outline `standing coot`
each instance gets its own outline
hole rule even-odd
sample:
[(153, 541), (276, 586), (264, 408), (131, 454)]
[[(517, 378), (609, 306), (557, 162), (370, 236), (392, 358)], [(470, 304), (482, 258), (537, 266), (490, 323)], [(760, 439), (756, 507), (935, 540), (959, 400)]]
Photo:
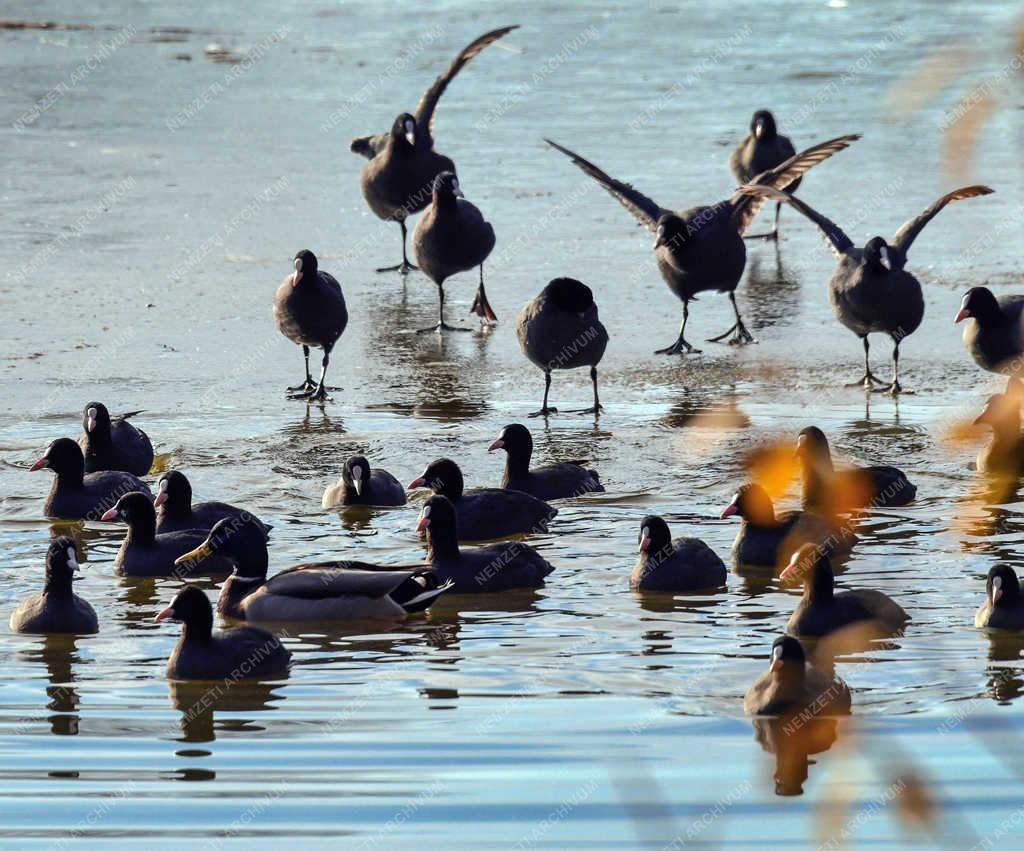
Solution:
[(458, 544), (455, 509), (446, 497), (434, 495), (424, 503), (416, 529), (426, 532), (428, 550), (427, 561), (437, 572), (440, 581), (453, 583), (452, 592), (458, 594), (470, 594), (542, 587), (545, 578), (555, 569), (535, 549), (521, 542), (507, 542), (461, 551)]
[(86, 475), (83, 455), (80, 446), (69, 438), (59, 438), (51, 443), (43, 457), (36, 461), (29, 470), (34, 471), (46, 468), (53, 470), (56, 475), (44, 505), (44, 515), (50, 518), (84, 520), (99, 520), (106, 510), (115, 504), (122, 495), (136, 491), (151, 494), (148, 485), (130, 473), (119, 471), (103, 471)]
[[(865, 375), (851, 385), (898, 394), (902, 389), (898, 378), (899, 348), (902, 341), (919, 327), (924, 314), (924, 301), (920, 283), (905, 267), (908, 251), (921, 230), (950, 202), (993, 193), (990, 188), (978, 185), (963, 187), (941, 197), (918, 216), (903, 224), (888, 244), (882, 236), (872, 237), (863, 248), (857, 248), (849, 237), (836, 225), (800, 200), (769, 186), (746, 186), (740, 191), (791, 204), (819, 227), (839, 261), (829, 284), (829, 296), (833, 311), (838, 321), (862, 339), (865, 359)], [(875, 332), (888, 334), (894, 342), (892, 381), (887, 384), (870, 371), (868, 335)]]
[[(179, 471), (173, 470), (163, 473), (158, 481), (154, 506), (157, 510), (156, 533), (163, 533), (197, 529), (207, 531), (221, 519), (252, 515), (245, 509), (221, 502), (211, 501), (193, 504), (191, 486), (186, 476)], [(264, 530), (265, 534), (269, 534), (271, 527), (257, 520), (256, 521)]]
[(545, 501), (578, 496), (588, 492), (601, 492), (605, 490), (596, 472), (585, 468), (577, 463), (566, 462), (549, 465), (531, 470), (529, 466), (533, 448), (532, 436), (527, 428), (520, 424), (510, 424), (503, 428), (497, 439), (490, 445), (488, 451), (503, 449), (507, 452), (506, 466), (501, 483), (501, 488), (522, 491)]
[(454, 461), (443, 457), (430, 463), (421, 476), (411, 482), (409, 488), (429, 487), (435, 494), (445, 496), (455, 508), (459, 541), (476, 541), (504, 537), (515, 534), (544, 532), (558, 511), (544, 501), (524, 492), (499, 488), (475, 488), (465, 491), (461, 470)]
[(167, 662), (166, 671), (168, 677), (174, 679), (231, 680), (279, 676), (287, 672), (291, 656), (276, 636), (265, 630), (250, 626), (233, 627), (214, 633), (213, 628), (213, 609), (207, 596), (197, 586), (185, 585), (176, 595), (169, 606), (156, 615), (155, 621), (173, 620), (182, 622), (182, 629), (179, 639)]
[(37, 634), (60, 633), (90, 634), (98, 632), (98, 620), (93, 606), (72, 592), (73, 573), (79, 569), (74, 539), (61, 535), (50, 544), (46, 558), (45, 584), (42, 593), (24, 598), (10, 617), (10, 628), (13, 632)]
[(682, 592), (719, 587), (726, 584), (726, 567), (720, 557), (705, 543), (697, 538), (683, 537), (673, 540), (667, 523), (659, 516), (650, 515), (642, 519), (638, 545), (640, 554), (630, 577), (630, 586), (632, 590)]
[[(778, 133), (776, 122), (772, 113), (767, 110), (758, 110), (753, 115), (750, 126), (750, 131), (740, 142), (730, 157), (730, 170), (739, 185), (747, 184), (758, 175), (779, 165), (795, 155), (796, 151), (790, 139), (786, 136)], [(776, 241), (778, 232), (778, 222), (782, 204), (779, 201), (776, 205), (773, 230), (764, 234), (749, 234), (744, 237), (750, 239), (762, 238)], [(785, 187), (788, 193), (795, 192), (801, 182), (799, 178)]]
[[(670, 289), (683, 303), (683, 319), (677, 339), (673, 344), (655, 353), (677, 354), (697, 351), (685, 338), (689, 302), (703, 291), (727, 292), (735, 314), (735, 323), (726, 332), (710, 340), (717, 343), (730, 335), (729, 344), (741, 344), (755, 341), (743, 323), (736, 304), (734, 292), (745, 268), (746, 252), (742, 236), (764, 201), (738, 193), (728, 200), (675, 213), (664, 208), (626, 183), (614, 179), (590, 162), (550, 140), (544, 141), (567, 156), (585, 173), (594, 179), (656, 236), (654, 247), (659, 270)], [(848, 146), (858, 135), (847, 135), (811, 147), (776, 167), (758, 176), (757, 182), (782, 189), (788, 186), (813, 166)]]
[(470, 330), (447, 325), (444, 320), (444, 283), (449, 276), (480, 266), (479, 286), (470, 311), (485, 321), (496, 321), (496, 317), (487, 300), (483, 278), (483, 264), (495, 245), (494, 230), (475, 205), (465, 199), (454, 171), (446, 170), (434, 179), (432, 202), (416, 224), (413, 237), (415, 255), (420, 267), (438, 287), (439, 304), (438, 323), (418, 331)]
[(108, 470), (124, 471), (139, 476), (147, 475), (152, 467), (154, 454), (151, 442), (146, 433), (129, 423), (128, 419), (142, 411), (126, 413), (112, 420), (106, 407), (100, 402), (89, 402), (85, 407), (83, 413), (84, 434), (79, 438), (78, 442), (84, 454), (86, 473)]
[[(310, 250), (301, 250), (294, 256), (294, 272), (286, 277), (277, 290), (273, 308), (278, 329), (292, 341), (302, 346), (305, 360), (305, 382), (287, 389), (294, 392), (292, 397), (323, 401), (327, 396), (325, 377), (331, 351), (347, 326), (348, 313), (341, 287), (335, 278), (327, 273), (319, 270), (316, 256)], [(322, 369), (318, 384), (313, 382), (309, 368), (309, 347), (318, 347), (323, 350)]]
[(363, 196), (373, 212), (384, 221), (398, 221), (402, 234), (402, 263), (395, 266), (378, 268), (377, 272), (399, 271), (402, 275), (417, 268), (409, 263), (406, 254), (407, 217), (425, 208), (430, 201), (433, 179), (443, 171), (456, 171), (453, 161), (433, 149), (432, 123), (434, 111), (441, 96), (456, 74), (488, 45), (518, 27), (514, 25), (499, 28), (480, 36), (461, 51), (421, 98), (414, 115), (404, 112), (396, 118), (389, 133), (357, 138), (351, 142), (350, 150), (371, 160), (363, 168), (360, 184)]
[(597, 384), (597, 365), (603, 357), (608, 341), (608, 333), (598, 317), (598, 310), (589, 287), (574, 278), (556, 278), (549, 283), (539, 295), (527, 302), (517, 318), (516, 333), (523, 352), (530, 361), (544, 371), (545, 387), (542, 408), (529, 416), (545, 416), (558, 410), (547, 405), (552, 370), (573, 369), (589, 365), (594, 397), (593, 406), (578, 413), (598, 413), (601, 409)]
[(362, 456), (352, 456), (346, 460), (343, 466), (341, 479), (326, 488), (322, 498), (322, 508), (329, 509), (342, 505), (391, 506), (401, 506), (406, 504), (405, 491), (398, 480), (390, 473), (380, 468), (371, 469), (366, 458)]

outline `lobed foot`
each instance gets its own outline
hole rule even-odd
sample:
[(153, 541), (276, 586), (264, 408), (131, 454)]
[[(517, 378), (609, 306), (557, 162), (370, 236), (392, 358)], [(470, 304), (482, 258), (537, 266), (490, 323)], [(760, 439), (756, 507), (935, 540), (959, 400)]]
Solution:
[(380, 267), (375, 270), (378, 273), (384, 273), (397, 272), (403, 276), (407, 275), (410, 271), (419, 271), (419, 267), (404, 260), (402, 263), (396, 265), (384, 267)]
[(447, 323), (441, 322), (429, 327), (417, 329), (416, 333), (424, 333), (433, 332), (440, 333), (447, 331), (472, 332), (472, 329), (464, 327), (460, 327), (448, 325)]

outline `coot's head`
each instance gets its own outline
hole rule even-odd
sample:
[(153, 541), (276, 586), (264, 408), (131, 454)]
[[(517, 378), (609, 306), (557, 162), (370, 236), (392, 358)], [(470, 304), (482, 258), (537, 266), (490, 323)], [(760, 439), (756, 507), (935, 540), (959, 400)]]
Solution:
[(802, 675), (806, 664), (806, 656), (799, 640), (789, 635), (784, 635), (775, 639), (772, 646), (769, 669), (774, 675)]
[(433, 184), (433, 199), (435, 203), (442, 202), (451, 203), (457, 198), (464, 197), (458, 178), (454, 172), (448, 171), (443, 171), (435, 177)]
[(866, 243), (864, 250), (864, 262), (869, 269), (877, 273), (887, 272), (893, 270), (893, 252), (883, 237), (875, 236)]
[(458, 551), (457, 534), (457, 518), (453, 504), (445, 496), (435, 495), (424, 502), (415, 531), (425, 533), (429, 552), (455, 555)]
[(987, 595), (993, 606), (1004, 607), (1012, 607), (1018, 605), (1020, 596), (1020, 588), (1018, 578), (1013, 569), (1007, 565), (998, 565), (990, 569), (987, 579)]
[(316, 256), (311, 250), (303, 249), (298, 252), (295, 256), (293, 262), (294, 273), (293, 278), (293, 287), (299, 285), (302, 280), (316, 280), (318, 273), (318, 262)]
[(565, 277), (553, 279), (545, 288), (545, 292), (552, 303), (562, 310), (572, 313), (582, 315), (594, 307), (593, 293), (589, 287), (576, 279)]
[(503, 449), (510, 455), (520, 455), (524, 454), (528, 457), (532, 454), (533, 444), (531, 435), (528, 429), (520, 424), (509, 424), (502, 429), (495, 441), (490, 444), (488, 451), (494, 451), (498, 449)]
[(230, 561), (239, 575), (265, 577), (268, 563), (267, 540), (264, 527), (255, 516), (246, 511), (241, 511), (237, 515), (220, 519), (210, 530), (205, 541), (194, 549), (177, 558), (174, 563), (179, 566), (214, 556), (220, 556)]
[(797, 457), (806, 461), (824, 459), (831, 460), (830, 450), (828, 441), (823, 431), (816, 426), (803, 428), (798, 434), (795, 453)]
[(60, 536), (51, 543), (48, 549), (46, 559), (46, 588), (62, 588), (69, 590), (74, 573), (80, 569), (75, 541), (70, 536)]
[(775, 519), (774, 507), (769, 495), (761, 485), (754, 483), (749, 483), (742, 486), (734, 495), (729, 505), (723, 511), (720, 518), (724, 519), (736, 515), (755, 525), (763, 526), (771, 524)]
[(130, 527), (142, 523), (155, 524), (155, 510), (149, 496), (141, 492), (131, 492), (120, 497), (115, 505), (104, 513), (100, 519), (104, 521), (118, 521), (126, 523)]
[(985, 287), (973, 287), (968, 290), (962, 298), (961, 307), (955, 318), (954, 323), (958, 323), (967, 318), (973, 318), (982, 324), (998, 320), (1002, 314), (997, 300), (991, 291)]
[(357, 495), (361, 495), (362, 491), (369, 479), (371, 474), (369, 463), (364, 456), (353, 456), (346, 460), (342, 470), (342, 478), (346, 485), (354, 489)]
[(98, 402), (89, 402), (83, 410), (83, 427), (86, 432), (90, 434), (95, 433), (103, 434), (109, 432), (111, 424), (109, 412), (103, 404)]
[(834, 588), (834, 574), (829, 557), (817, 545), (808, 543), (803, 545), (792, 554), (789, 564), (782, 571), (779, 578), (784, 582), (802, 582), (810, 595), (817, 598), (827, 598), (831, 596)]
[(773, 115), (770, 111), (761, 109), (755, 112), (752, 118), (750, 128), (752, 134), (758, 139), (771, 140), (776, 136), (777, 132), (776, 122)]
[(462, 497), (464, 486), (464, 480), (460, 469), (456, 463), (450, 459), (442, 458), (431, 462), (420, 476), (409, 484), (409, 489), (427, 487), (436, 494), (446, 497), (450, 500), (457, 500)]
[(654, 249), (664, 246), (671, 250), (682, 246), (689, 238), (688, 226), (682, 218), (672, 213), (667, 213), (658, 220)]
[(641, 525), (638, 542), (638, 551), (642, 554), (646, 554), (653, 559), (659, 559), (665, 555), (667, 550), (671, 545), (671, 535), (668, 525), (661, 516), (649, 515), (641, 520)]
[(391, 130), (391, 136), (396, 147), (403, 149), (410, 149), (415, 148), (417, 141), (417, 123), (415, 117), (408, 113), (402, 113), (396, 117)]
[(192, 494), (191, 486), (186, 476), (179, 471), (174, 470), (163, 473), (158, 481), (156, 495), (153, 502), (155, 508), (163, 506), (165, 511), (174, 512), (186, 512), (191, 508)]
[(58, 476), (69, 475), (81, 477), (84, 473), (84, 458), (80, 446), (74, 441), (68, 438), (59, 438), (51, 443), (42, 457), (33, 464), (30, 470), (35, 471), (45, 468), (52, 469)]
[(154, 620), (159, 622), (167, 620), (177, 621), (184, 624), (186, 632), (194, 632), (201, 636), (209, 637), (212, 632), (213, 620), (213, 611), (212, 606), (205, 593), (196, 586), (187, 584), (176, 594), (169, 606), (156, 615)]

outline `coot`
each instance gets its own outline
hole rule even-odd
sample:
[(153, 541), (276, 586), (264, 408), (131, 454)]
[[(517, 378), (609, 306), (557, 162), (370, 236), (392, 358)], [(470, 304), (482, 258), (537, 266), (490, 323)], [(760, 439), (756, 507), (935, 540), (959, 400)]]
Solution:
[(1006, 565), (997, 565), (990, 569), (986, 583), (986, 601), (977, 610), (975, 616), (975, 627), (982, 627), (1016, 630), (1024, 630), (1024, 600), (1021, 596), (1018, 578), (1013, 569)]
[[(775, 119), (771, 111), (762, 109), (755, 112), (751, 120), (750, 131), (740, 142), (730, 157), (730, 169), (739, 186), (748, 183), (758, 175), (781, 164), (794, 155), (796, 151), (790, 139), (778, 132)], [(770, 240), (777, 240), (778, 222), (782, 203), (776, 203), (774, 225), (772, 231), (762, 234), (749, 234), (744, 237), (750, 239), (762, 238)], [(795, 192), (801, 182), (799, 178), (786, 187), (786, 192)]]
[(549, 465), (531, 470), (529, 465), (533, 449), (532, 437), (528, 429), (520, 424), (510, 424), (503, 428), (497, 439), (490, 445), (488, 451), (503, 449), (507, 452), (506, 466), (501, 483), (501, 488), (522, 491), (545, 501), (578, 496), (590, 492), (601, 492), (605, 490), (596, 472), (585, 468), (578, 463), (566, 462)]
[[(193, 529), (208, 530), (217, 522), (222, 519), (245, 515), (251, 517), (251, 513), (244, 509), (223, 502), (211, 501), (192, 504), (192, 488), (186, 476), (179, 471), (173, 470), (163, 473), (158, 481), (154, 506), (157, 510), (157, 533), (173, 532)], [(259, 523), (268, 535), (271, 528), (267, 524)]]
[(362, 456), (352, 456), (345, 461), (340, 480), (326, 488), (322, 498), (322, 508), (329, 509), (343, 505), (392, 506), (403, 506), (406, 502), (405, 491), (398, 480), (390, 473), (385, 470), (378, 468), (372, 470), (366, 458)]
[(84, 434), (77, 440), (85, 456), (85, 473), (109, 470), (117, 470), (131, 473), (138, 476), (146, 476), (152, 467), (154, 453), (150, 440), (144, 432), (127, 421), (141, 411), (126, 413), (112, 420), (106, 407), (100, 402), (89, 402), (83, 410), (83, 422)]
[(672, 539), (667, 523), (659, 516), (650, 515), (642, 519), (638, 545), (640, 554), (630, 577), (630, 586), (633, 590), (651, 591), (683, 592), (718, 587), (726, 584), (726, 568), (720, 557), (702, 540), (690, 537)]
[(60, 536), (50, 544), (46, 558), (45, 584), (42, 593), (23, 598), (9, 619), (12, 632), (38, 634), (58, 633), (89, 634), (98, 632), (98, 618), (92, 606), (72, 591), (73, 573), (79, 569), (75, 541), (70, 537)]
[(1024, 376), (1024, 296), (1016, 295), (1004, 296), (998, 299), (986, 287), (975, 287), (968, 290), (963, 297), (960, 309), (955, 318), (955, 324), (970, 318), (964, 328), (963, 335), (964, 345), (976, 363), (985, 370), (1011, 375)]
[(840, 678), (825, 673), (807, 662), (803, 648), (798, 640), (791, 636), (781, 636), (773, 641), (769, 670), (760, 676), (749, 689), (744, 698), (744, 711), (749, 715), (772, 715), (776, 716), (807, 713), (809, 717), (849, 714), (852, 700), (848, 687)]

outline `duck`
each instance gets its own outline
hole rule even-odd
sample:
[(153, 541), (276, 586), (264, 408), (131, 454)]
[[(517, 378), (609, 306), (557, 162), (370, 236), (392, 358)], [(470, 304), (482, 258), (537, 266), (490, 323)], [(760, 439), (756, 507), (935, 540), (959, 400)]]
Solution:
[(56, 475), (44, 505), (43, 514), (49, 518), (69, 520), (100, 520), (102, 516), (122, 495), (133, 492), (151, 493), (149, 486), (135, 475), (122, 471), (104, 471), (86, 474), (84, 457), (80, 445), (68, 438), (58, 438), (51, 443), (42, 457), (31, 466), (29, 470), (51, 469)]
[(585, 468), (580, 463), (566, 462), (553, 464), (531, 470), (529, 466), (533, 448), (532, 436), (527, 428), (520, 424), (510, 424), (505, 426), (488, 448), (489, 453), (503, 448), (507, 454), (506, 466), (501, 483), (501, 488), (525, 492), (545, 501), (579, 496), (589, 492), (605, 492), (597, 472)]
[(59, 536), (49, 546), (46, 557), (45, 570), (45, 583), (42, 592), (23, 598), (10, 617), (9, 625), (12, 632), (30, 634), (64, 633), (69, 634), (93, 634), (99, 631), (97, 613), (87, 601), (72, 592), (73, 575), (80, 569), (74, 540), (67, 536)]
[(155, 616), (154, 621), (161, 622), (169, 620), (183, 623), (180, 636), (167, 662), (166, 673), (168, 678), (180, 680), (221, 680), (230, 683), (240, 679), (275, 678), (287, 674), (291, 657), (290, 653), (273, 633), (253, 626), (238, 626), (213, 632), (213, 608), (205, 593), (196, 586), (186, 584), (175, 596), (169, 605)]
[(775, 638), (772, 646), (769, 669), (756, 680), (745, 694), (743, 705), (746, 715), (791, 715), (831, 716), (849, 714), (852, 702), (849, 688), (841, 678), (828, 674), (809, 663), (799, 639), (786, 635)]
[[(903, 391), (899, 378), (899, 352), (901, 343), (919, 327), (924, 315), (924, 301), (920, 281), (904, 268), (911, 245), (927, 224), (950, 203), (993, 193), (991, 188), (981, 185), (965, 186), (943, 195), (920, 214), (904, 223), (888, 243), (882, 236), (873, 236), (861, 249), (835, 224), (802, 201), (771, 186), (744, 186), (740, 192), (791, 205), (818, 226), (839, 262), (829, 284), (829, 297), (834, 314), (838, 321), (862, 340), (865, 363), (865, 376), (849, 385), (896, 395)], [(871, 373), (869, 357), (869, 337), (871, 333), (887, 333), (893, 341), (892, 380), (888, 383)]]
[(460, 70), (486, 47), (519, 26), (511, 25), (491, 30), (474, 40), (461, 51), (421, 98), (414, 114), (404, 112), (398, 115), (388, 133), (356, 138), (350, 143), (350, 150), (368, 159), (361, 173), (360, 186), (365, 201), (377, 217), (384, 221), (395, 221), (400, 225), (402, 238), (402, 263), (378, 268), (377, 273), (399, 272), (403, 276), (418, 268), (408, 261), (406, 249), (407, 235), (406, 219), (425, 208), (430, 203), (433, 180), (443, 171), (455, 172), (455, 165), (450, 158), (434, 150), (433, 127), (434, 112), (443, 93)]
[(1018, 577), (1013, 569), (1006, 565), (996, 565), (989, 570), (986, 582), (986, 600), (977, 610), (975, 616), (975, 626), (979, 628), (992, 628), (1014, 630), (1024, 630), (1024, 600), (1021, 596)]
[(428, 547), (427, 561), (436, 571), (440, 580), (452, 583), (451, 591), (455, 594), (474, 594), (538, 588), (544, 585), (544, 580), (555, 568), (534, 549), (521, 541), (499, 543), (473, 549), (461, 551), (458, 544), (457, 517), (453, 504), (445, 496), (433, 495), (424, 502), (415, 531), (425, 533)]
[(88, 402), (83, 411), (83, 434), (78, 441), (85, 458), (85, 473), (109, 470), (123, 471), (139, 476), (146, 476), (152, 467), (154, 456), (152, 444), (145, 432), (127, 421), (142, 411), (135, 411), (124, 414), (112, 420), (107, 408), (100, 402)]
[(907, 505), (916, 498), (917, 489), (902, 470), (894, 466), (876, 465), (836, 471), (833, 465), (828, 441), (821, 429), (812, 426), (802, 429), (797, 438), (796, 457), (801, 460), (803, 471), (803, 504), (805, 509), (816, 511), (830, 517), (867, 507), (895, 507)]
[(217, 603), (218, 612), (226, 617), (249, 621), (322, 621), (376, 619), (404, 619), (408, 614), (425, 610), (452, 586), (438, 580), (436, 573), (428, 567), (388, 569), (357, 561), (310, 562), (288, 567), (268, 579), (268, 542), (255, 520), (230, 518), (218, 522), (199, 546), (177, 558), (176, 564), (183, 566), (192, 561), (214, 558), (228, 560), (233, 570), (223, 585)]
[(177, 566), (175, 560), (205, 540), (207, 532), (197, 529), (156, 533), (156, 515), (151, 495), (137, 492), (123, 495), (113, 507), (106, 511), (101, 519), (108, 522), (115, 521), (126, 523), (129, 528), (114, 561), (115, 571), (118, 575), (147, 577), (164, 576), (184, 577), (199, 574), (222, 574), (230, 572), (231, 565), (224, 559), (212, 558)]
[(963, 296), (960, 308), (954, 319), (954, 325), (969, 319), (963, 330), (963, 342), (974, 362), (987, 371), (1020, 377), (1024, 377), (1024, 295), (1010, 295), (997, 298), (987, 287), (971, 287)]
[(641, 522), (638, 544), (639, 557), (630, 576), (630, 588), (635, 591), (672, 592), (685, 592), (720, 587), (726, 584), (727, 571), (724, 562), (704, 541), (689, 536), (672, 539), (669, 527), (662, 517), (648, 514)]
[(557, 514), (557, 510), (544, 501), (523, 492), (498, 488), (475, 488), (464, 491), (464, 479), (458, 464), (451, 459), (441, 458), (430, 463), (421, 475), (408, 484), (410, 490), (424, 487), (449, 499), (456, 511), (459, 541), (478, 541), (506, 537), (510, 535), (546, 532), (550, 522)]
[[(659, 270), (669, 289), (683, 302), (683, 318), (676, 341), (654, 353), (671, 355), (700, 352), (684, 338), (690, 303), (701, 291), (727, 292), (735, 315), (735, 322), (727, 331), (708, 340), (738, 345), (756, 342), (742, 320), (734, 294), (745, 268), (746, 252), (743, 238), (744, 232), (763, 204), (763, 199), (738, 193), (728, 200), (676, 212), (664, 208), (629, 184), (615, 179), (581, 156), (549, 139), (544, 141), (565, 155), (586, 174), (598, 182), (655, 236), (654, 251)], [(860, 136), (852, 134), (835, 138), (811, 147), (756, 177), (758, 183), (784, 189), (815, 165), (847, 147)]]
[(788, 620), (787, 627), (789, 634), (799, 637), (809, 636), (822, 637), (855, 624), (868, 625), (872, 634), (891, 635), (901, 632), (910, 617), (903, 608), (884, 593), (870, 589), (849, 590), (836, 593), (834, 589), (835, 579), (829, 557), (813, 544), (805, 544), (793, 555), (789, 564), (781, 573), (780, 578), (783, 582), (798, 580), (804, 583), (804, 592), (800, 602)]
[(437, 285), (439, 301), (438, 324), (417, 330), (421, 333), (435, 331), (470, 330), (448, 325), (444, 319), (444, 284), (447, 278), (457, 273), (479, 267), (479, 284), (470, 312), (478, 316), (484, 323), (496, 322), (497, 318), (487, 299), (483, 277), (483, 263), (493, 249), (496, 241), (493, 227), (485, 219), (477, 207), (464, 198), (457, 176), (450, 170), (444, 170), (434, 179), (431, 203), (417, 222), (413, 235), (414, 253), (420, 268)]
[(597, 381), (597, 364), (601, 361), (609, 340), (605, 326), (600, 322), (592, 291), (587, 285), (573, 278), (562, 277), (551, 280), (541, 292), (527, 303), (517, 317), (516, 333), (521, 349), (528, 360), (543, 371), (545, 382), (544, 397), (541, 409), (528, 416), (535, 417), (557, 413), (557, 409), (547, 407), (552, 370), (572, 369), (589, 366), (594, 401), (592, 406), (577, 413), (599, 413), (602, 409), (599, 399)]
[(854, 532), (847, 526), (827, 522), (825, 518), (807, 511), (785, 511), (777, 514), (772, 501), (766, 490), (756, 482), (742, 485), (720, 516), (722, 520), (736, 515), (741, 518), (741, 525), (732, 547), (732, 559), (737, 566), (766, 567), (781, 570), (786, 566), (794, 553), (805, 543), (812, 543), (836, 557), (846, 556), (858, 539)]
[[(303, 383), (286, 388), (292, 398), (301, 398), (310, 401), (322, 401), (326, 399), (328, 389), (325, 378), (331, 352), (348, 325), (348, 313), (346, 303), (339, 283), (333, 276), (319, 269), (316, 255), (307, 248), (296, 253), (293, 262), (293, 272), (284, 279), (276, 292), (273, 308), (276, 323), (281, 333), (293, 342), (302, 346), (305, 362), (305, 379)], [(312, 346), (323, 350), (322, 367), (318, 383), (313, 381), (309, 367), (309, 351)]]
[(326, 488), (322, 498), (322, 507), (327, 510), (340, 506), (356, 505), (398, 507), (406, 504), (406, 494), (400, 482), (389, 472), (379, 468), (371, 469), (366, 457), (356, 455), (347, 459), (343, 465), (341, 479)]
[[(790, 139), (778, 132), (776, 121), (771, 111), (761, 108), (754, 113), (750, 123), (750, 131), (739, 143), (731, 155), (729, 163), (731, 172), (738, 185), (747, 184), (758, 175), (779, 165), (795, 155), (796, 151)], [(777, 239), (781, 203), (776, 203), (774, 225), (771, 232), (745, 235), (746, 240), (760, 238), (773, 241)], [(799, 177), (786, 187), (786, 192), (795, 192), (802, 181)]]
[[(991, 441), (979, 450), (976, 461), (976, 466), (979, 472), (1017, 477), (1024, 473), (1024, 436), (1021, 432), (1021, 395), (1008, 390), (1008, 392), (994, 394), (989, 397), (982, 411), (973, 421), (973, 425), (989, 425), (993, 432)], [(1017, 379), (1011, 377), (1010, 382), (1017, 383)]]
[[(157, 515), (156, 534), (189, 530), (209, 530), (218, 520), (243, 515), (252, 515), (246, 509), (222, 502), (212, 501), (193, 504), (191, 485), (186, 475), (176, 469), (162, 473), (157, 483), (157, 492), (153, 502)], [(268, 536), (272, 527), (260, 521), (260, 525)]]

